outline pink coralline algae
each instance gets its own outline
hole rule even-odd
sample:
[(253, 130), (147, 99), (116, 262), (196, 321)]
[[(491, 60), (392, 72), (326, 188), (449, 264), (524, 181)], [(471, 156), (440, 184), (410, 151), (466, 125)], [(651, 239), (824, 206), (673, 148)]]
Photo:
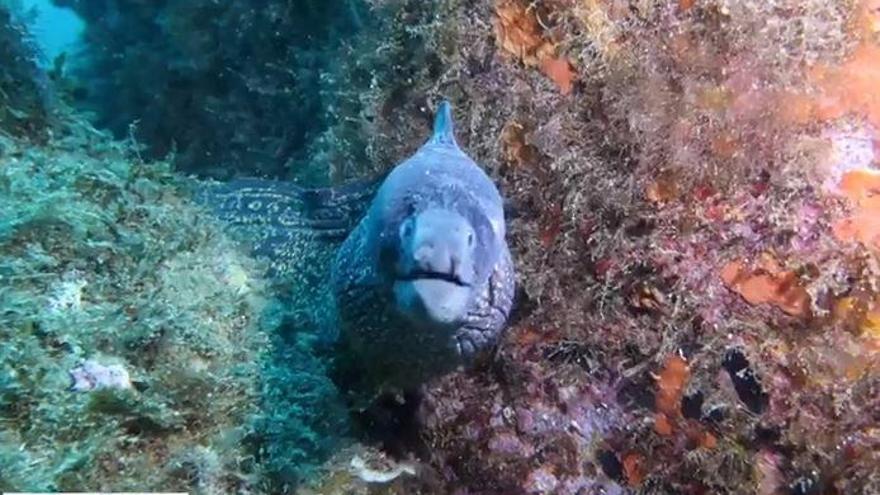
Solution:
[[(625, 426), (630, 417), (615, 400), (616, 388), (602, 379), (594, 381), (582, 373), (567, 374), (545, 362), (535, 361), (525, 355), (538, 349), (530, 345), (525, 348), (507, 349), (502, 360), (506, 361), (504, 374), (515, 378), (494, 383), (483, 383), (475, 373), (446, 377), (428, 389), (420, 413), (426, 437), (434, 447), (433, 461), (450, 467), (442, 472), (452, 486), (465, 485), (475, 493), (487, 494), (504, 493), (548, 493), (565, 494), (592, 493), (602, 489), (604, 493), (621, 493), (623, 488), (593, 461), (593, 455), (605, 439), (614, 437)], [(464, 405), (464, 409), (450, 415), (448, 403)]]

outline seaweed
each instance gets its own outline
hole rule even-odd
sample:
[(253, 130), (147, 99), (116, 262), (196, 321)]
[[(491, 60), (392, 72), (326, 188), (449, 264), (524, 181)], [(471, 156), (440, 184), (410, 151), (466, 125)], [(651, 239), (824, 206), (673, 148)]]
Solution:
[[(267, 341), (257, 324), (265, 302), (256, 266), (207, 214), (188, 204), (186, 183), (172, 174), (166, 162), (143, 163), (126, 144), (118, 143), (74, 118), (64, 133), (38, 146), (22, 138), (0, 137), (4, 151), (0, 176), (0, 307), (2, 389), (0, 407), (2, 427), (0, 486), (4, 490), (193, 490), (199, 493), (229, 493), (251, 485), (258, 467), (247, 459), (253, 455), (239, 439), (247, 433), (248, 419), (259, 415), (258, 394)], [(91, 373), (100, 373), (105, 365), (123, 371), (125, 379), (72, 388), (74, 373), (86, 359)]]
[(54, 0), (57, 5), (70, 7), (86, 21), (84, 52), (69, 59), (69, 73), (84, 91), (78, 106), (95, 114), (95, 125), (111, 130), (119, 140), (133, 136), (144, 145), (147, 158), (163, 158), (170, 155), (177, 170), (218, 178), (246, 175), (298, 178), (305, 183), (323, 184), (328, 182), (327, 170), (306, 155), (307, 147), (328, 126), (325, 97), (331, 69), (341, 55), (335, 50), (370, 22), (370, 13), (360, 1), (340, 0), (329, 2), (201, 2), (182, 1), (137, 3), (97, 0)]
[(4, 1), (0, 3), (0, 58), (4, 61), (0, 73), (0, 130), (13, 136), (24, 137), (40, 142), (47, 138), (47, 132), (52, 125), (50, 89), (47, 84), (45, 75), (38, 69), (37, 62), (40, 52), (28, 31), (25, 16), (20, 6), (16, 2)]

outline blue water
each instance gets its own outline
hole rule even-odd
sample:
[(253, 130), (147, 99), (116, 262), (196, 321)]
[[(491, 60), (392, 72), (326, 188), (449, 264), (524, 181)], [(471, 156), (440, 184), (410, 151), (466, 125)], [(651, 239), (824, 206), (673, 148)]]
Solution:
[(30, 30), (44, 55), (40, 62), (47, 66), (51, 66), (52, 62), (58, 55), (75, 50), (77, 47), (84, 29), (84, 23), (81, 18), (69, 9), (55, 6), (48, 0), (22, 0), (22, 6), (28, 14)]

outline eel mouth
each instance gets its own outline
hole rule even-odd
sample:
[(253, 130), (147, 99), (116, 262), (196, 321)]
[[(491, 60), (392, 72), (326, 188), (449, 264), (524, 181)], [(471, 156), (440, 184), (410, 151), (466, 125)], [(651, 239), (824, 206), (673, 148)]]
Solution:
[(449, 330), (459, 325), (467, 313), (468, 304), (471, 299), (472, 289), (468, 284), (454, 275), (433, 272), (415, 271), (401, 276), (393, 283), (393, 291), (396, 308), (408, 319), (419, 328), (437, 328)]
[(461, 287), (470, 287), (470, 285), (454, 274), (421, 270), (416, 270), (406, 274), (398, 275), (397, 280), (407, 282), (413, 282), (421, 280), (437, 280), (446, 282)]

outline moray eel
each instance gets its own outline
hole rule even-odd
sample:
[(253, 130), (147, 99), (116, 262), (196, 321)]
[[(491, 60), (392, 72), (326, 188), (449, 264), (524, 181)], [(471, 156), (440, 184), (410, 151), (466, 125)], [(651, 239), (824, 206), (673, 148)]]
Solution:
[[(349, 363), (349, 375), (370, 391), (411, 389), (429, 379), (468, 364), (495, 345), (504, 330), (514, 301), (515, 271), (505, 236), (506, 228), (502, 197), (491, 179), (455, 142), (450, 104), (442, 102), (436, 114), (433, 135), (416, 153), (395, 167), (373, 191), (355, 184), (338, 189), (306, 190), (289, 184), (257, 180), (237, 181), (211, 193), (226, 218), (263, 226), (271, 232), (262, 236), (262, 252), (272, 259), (290, 252), (291, 232), (307, 230), (345, 239), (337, 247), (329, 268), (329, 280), (336, 311), (341, 361)], [(364, 213), (355, 206), (359, 204), (367, 205)]]
[(393, 169), (381, 185), (367, 213), (343, 244), (336, 257), (331, 278), (342, 326), (342, 336), (354, 354), (369, 364), (368, 369), (385, 381), (397, 386), (413, 385), (469, 361), (496, 343), (506, 324), (512, 305), (515, 286), (514, 268), (506, 241), (503, 202), (498, 190), (482, 169), (459, 148), (454, 138), (450, 105), (444, 102), (437, 111), (433, 136), (415, 154)]

